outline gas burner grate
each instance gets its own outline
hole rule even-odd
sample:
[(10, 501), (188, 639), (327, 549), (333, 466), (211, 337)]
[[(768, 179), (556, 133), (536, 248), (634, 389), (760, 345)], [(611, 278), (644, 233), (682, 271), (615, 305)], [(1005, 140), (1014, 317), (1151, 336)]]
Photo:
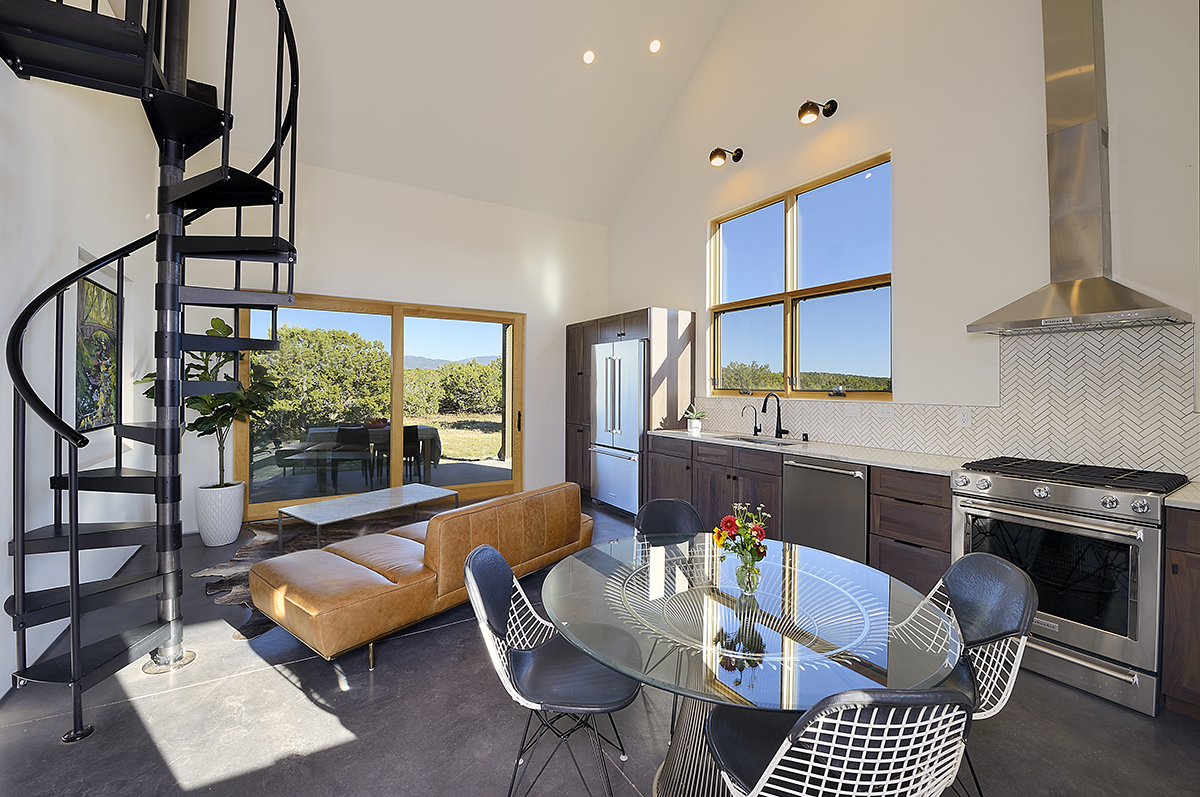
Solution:
[(1181, 474), (1116, 468), (1009, 457), (997, 457), (966, 463), (963, 467), (968, 469), (1005, 475), (1022, 476), (1085, 486), (1113, 488), (1167, 494), (1188, 483), (1188, 478)]

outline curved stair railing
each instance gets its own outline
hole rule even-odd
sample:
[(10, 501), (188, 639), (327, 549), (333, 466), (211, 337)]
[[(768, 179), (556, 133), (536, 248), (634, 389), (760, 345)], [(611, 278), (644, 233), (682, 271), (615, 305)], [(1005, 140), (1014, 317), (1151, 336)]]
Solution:
[[(82, 720), (82, 693), (141, 656), (151, 654), (145, 671), (167, 671), (191, 661), (182, 640), (179, 496), (178, 456), (183, 396), (237, 389), (239, 384), (183, 383), (181, 360), (184, 351), (241, 351), (277, 348), (276, 308), (294, 303), (296, 142), (299, 65), (293, 29), (283, 0), (274, 0), (279, 18), (277, 53), (274, 142), (251, 171), (230, 168), (232, 74), (237, 0), (230, 0), (223, 107), (216, 106), (216, 88), (186, 80), (186, 64), (173, 64), (172, 37), (186, 36), (187, 19), (164, 12), (164, 0), (149, 0), (145, 32), (141, 29), (142, 2), (129, 0), (124, 21), (102, 15), (47, 0), (0, 4), (0, 53), (19, 78), (42, 77), (140, 98), (161, 150), (159, 198), (160, 229), (87, 264), (48, 286), (17, 315), (8, 335), (5, 360), (14, 385), (13, 534), (9, 547), (14, 569), (14, 591), (4, 604), (17, 634), (16, 688), (32, 682), (66, 684), (72, 689), (73, 727), (62, 739), (75, 742), (93, 732)], [(114, 264), (117, 272), (116, 413), (114, 467), (79, 471), (78, 452), (90, 439), (63, 418), (64, 295), (82, 279)], [(157, 244), (155, 421), (152, 425), (123, 423), (124, 259), (153, 243)], [(27, 409), (54, 432), (53, 523), (27, 529)], [(218, 338), (183, 333), (184, 306), (270, 309), (272, 339)], [(53, 408), (36, 392), (24, 371), (23, 342), (31, 321), (53, 301), (55, 305), (55, 379)], [(101, 582), (80, 583), (79, 550), (142, 544), (156, 543), (157, 572), (121, 575)], [(156, 521), (81, 523), (78, 493), (88, 491), (154, 494)], [(81, 620), (90, 612), (130, 600), (157, 599), (157, 620), (84, 647)], [(67, 618), (70, 653), (31, 664), (27, 660), (27, 629)], [(26, 591), (26, 557), (67, 551), (68, 585), (47, 590)], [(188, 285), (183, 276), (187, 258), (234, 261), (233, 289)], [(187, 236), (185, 226), (218, 208), (235, 209), (234, 236)], [(223, 142), (220, 167), (183, 180), (185, 160), (219, 139)], [(122, 465), (122, 442), (127, 440), (154, 446), (156, 471), (132, 470)], [(272, 205), (271, 236), (243, 235), (243, 207)], [(243, 290), (243, 261), (272, 263), (271, 291)], [(287, 238), (283, 238), (282, 186), (285, 146), (289, 147)], [(287, 264), (286, 287), (281, 292), (279, 266)], [(22, 57), (23, 35), (37, 43)], [(63, 47), (48, 51), (43, 41), (50, 36)], [(259, 177), (273, 165), (271, 183)]]

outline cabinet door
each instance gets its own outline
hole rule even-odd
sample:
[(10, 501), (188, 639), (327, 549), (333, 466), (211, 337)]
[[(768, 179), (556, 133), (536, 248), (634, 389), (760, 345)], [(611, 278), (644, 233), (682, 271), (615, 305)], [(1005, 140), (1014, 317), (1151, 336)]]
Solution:
[(588, 406), (585, 402), (585, 360), (590, 360), (590, 350), (585, 353), (589, 356), (585, 357), (583, 325), (578, 324), (566, 327), (566, 423), (571, 424), (584, 424), (587, 420)]
[(693, 494), (692, 485), (691, 460), (661, 454), (653, 453), (647, 454), (648, 472), (647, 500), (658, 498), (680, 499), (691, 502)]
[(782, 477), (738, 469), (734, 474), (735, 492), (738, 502), (747, 504), (751, 511), (755, 511), (759, 505), (763, 505), (765, 512), (771, 516), (766, 522), (767, 538), (778, 540), (782, 539)]
[(910, 544), (871, 534), (869, 538), (869, 565), (907, 584), (923, 594), (927, 594), (950, 566), (951, 554)]
[(618, 341), (622, 339), (623, 325), (622, 316), (618, 315), (603, 318), (598, 321), (598, 342), (602, 343)]
[(582, 490), (590, 492), (590, 458), (588, 453), (589, 435), (589, 427), (577, 424), (567, 424), (566, 429), (566, 457), (565, 480), (579, 484)]
[(1163, 678), (1162, 689), (1164, 694), (1200, 707), (1200, 554), (1168, 549), (1166, 556), (1163, 633)]
[(621, 318), (622, 322), (622, 329), (621, 333), (623, 339), (644, 339), (649, 338), (649, 309), (644, 309), (623, 314)]
[(725, 515), (731, 514), (735, 495), (732, 469), (725, 466), (696, 461), (692, 462), (692, 485), (693, 503), (707, 528), (714, 528)]

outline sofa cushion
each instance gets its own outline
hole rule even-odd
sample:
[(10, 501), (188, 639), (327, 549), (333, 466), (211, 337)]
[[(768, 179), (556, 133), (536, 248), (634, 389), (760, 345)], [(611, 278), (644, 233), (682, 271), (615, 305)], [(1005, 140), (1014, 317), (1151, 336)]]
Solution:
[(412, 540), (387, 534), (370, 534), (326, 546), (323, 550), (338, 555), (363, 566), (383, 576), (395, 584), (403, 585), (434, 576), (424, 565), (424, 546)]
[(250, 570), (250, 588), (255, 605), (328, 660), (424, 617), (432, 612), (436, 581), (434, 573), (425, 570), (420, 574), (411, 574), (402, 587), (385, 576), (335, 553), (323, 549), (297, 552), (258, 563)]

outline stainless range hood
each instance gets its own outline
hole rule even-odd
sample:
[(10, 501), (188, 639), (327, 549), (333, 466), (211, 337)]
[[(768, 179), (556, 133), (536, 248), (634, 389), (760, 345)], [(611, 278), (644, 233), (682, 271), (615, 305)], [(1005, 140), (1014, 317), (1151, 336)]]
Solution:
[(1192, 322), (1189, 314), (1112, 280), (1107, 114), (1101, 0), (1042, 0), (1047, 111), (1050, 218), (1050, 284), (968, 325), (967, 331), (1000, 334), (1034, 333)]

